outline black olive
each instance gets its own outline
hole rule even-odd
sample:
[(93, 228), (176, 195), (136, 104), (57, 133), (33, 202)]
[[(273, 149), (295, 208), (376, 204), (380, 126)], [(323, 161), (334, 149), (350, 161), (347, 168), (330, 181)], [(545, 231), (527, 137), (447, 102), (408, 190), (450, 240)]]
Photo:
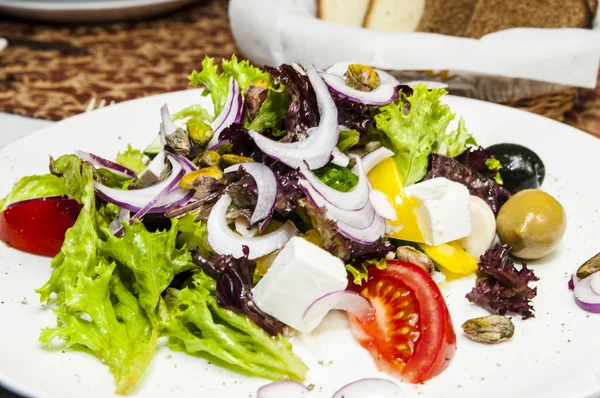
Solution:
[(545, 175), (545, 167), (539, 156), (529, 148), (516, 144), (508, 143), (491, 145), (486, 149), (499, 160), (502, 166), (500, 172), (503, 182), (504, 187), (514, 194), (525, 189), (537, 189), (542, 185)]

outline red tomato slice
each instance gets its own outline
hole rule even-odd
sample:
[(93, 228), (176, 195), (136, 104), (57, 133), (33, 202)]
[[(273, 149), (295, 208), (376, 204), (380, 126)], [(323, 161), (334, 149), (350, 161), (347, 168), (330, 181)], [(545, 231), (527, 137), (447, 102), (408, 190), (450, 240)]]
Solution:
[(369, 269), (369, 279), (361, 286), (351, 284), (351, 289), (356, 291), (369, 300), (376, 310), (376, 318), (363, 323), (350, 314), (350, 321), (353, 334), (362, 346), (369, 350), (377, 365), (378, 369), (397, 376), (410, 383), (421, 383), (441, 373), (447, 366), (456, 349), (456, 338), (449, 312), (439, 289), (427, 272), (412, 263), (396, 260), (388, 260), (386, 270)]
[(73, 226), (82, 207), (76, 200), (59, 197), (50, 197), (46, 198), (35, 199), (12, 204), (0, 214), (0, 240), (12, 247), (27, 252), (52, 257), (59, 253), (66, 231)]

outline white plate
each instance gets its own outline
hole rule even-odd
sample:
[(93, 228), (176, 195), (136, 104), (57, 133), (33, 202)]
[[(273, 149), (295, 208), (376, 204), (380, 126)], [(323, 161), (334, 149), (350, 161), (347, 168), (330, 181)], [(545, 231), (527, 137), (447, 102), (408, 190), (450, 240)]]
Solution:
[[(516, 333), (510, 342), (490, 346), (474, 343), (463, 336), (460, 326), (466, 319), (487, 314), (483, 309), (470, 305), (464, 297), (473, 285), (473, 277), (454, 282), (443, 288), (458, 337), (458, 350), (448, 369), (426, 384), (417, 386), (401, 384), (409, 397), (446, 398), (450, 397), (531, 398), (597, 397), (600, 393), (600, 339), (596, 337), (600, 327), (600, 315), (589, 315), (577, 307), (567, 286), (568, 277), (580, 264), (600, 250), (600, 215), (599, 211), (600, 185), (597, 178), (597, 156), (600, 151), (600, 141), (575, 129), (535, 115), (496, 105), (455, 97), (447, 97), (452, 109), (464, 116), (470, 129), (483, 145), (504, 142), (517, 142), (535, 150), (545, 162), (547, 174), (543, 188), (558, 198), (565, 207), (568, 215), (568, 229), (564, 240), (556, 252), (540, 263), (531, 265), (540, 278), (537, 297), (534, 302), (537, 317), (524, 321), (515, 316)], [(40, 398), (91, 398), (112, 396), (114, 383), (108, 369), (91, 355), (75, 352), (53, 352), (42, 349), (37, 340), (40, 328), (56, 324), (52, 312), (41, 307), (33, 289), (42, 286), (50, 274), (49, 259), (26, 254), (1, 245), (0, 253), (0, 382), (21, 393)], [(87, 150), (110, 158), (129, 143), (136, 147), (143, 147), (155, 136), (159, 122), (159, 107), (166, 102), (173, 111), (201, 100), (200, 91), (194, 90), (139, 99), (71, 118), (42, 130), (0, 150), (0, 196), (5, 194), (19, 176), (47, 172), (48, 155), (57, 156), (78, 149)], [(171, 352), (163, 347), (158, 350), (145, 377), (135, 392), (135, 397), (253, 397), (258, 387), (267, 381), (242, 376), (211, 364), (207, 360)], [(330, 397), (334, 391), (346, 383), (364, 377), (388, 377), (377, 371), (369, 354), (358, 345), (344, 326), (343, 315), (328, 316), (328, 328), (321, 328), (312, 338), (294, 341), (294, 346), (310, 368), (306, 383), (316, 385), (309, 397)]]
[(23, 18), (53, 22), (104, 22), (118, 20), (145, 18), (176, 9), (195, 0), (71, 0), (0, 0), (0, 13)]

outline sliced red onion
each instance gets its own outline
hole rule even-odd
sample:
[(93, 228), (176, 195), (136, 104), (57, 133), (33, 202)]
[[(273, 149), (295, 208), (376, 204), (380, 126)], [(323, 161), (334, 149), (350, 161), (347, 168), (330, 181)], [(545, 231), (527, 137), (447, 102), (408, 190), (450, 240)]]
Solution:
[(167, 151), (168, 154), (176, 158), (176, 159), (183, 167), (186, 171), (187, 172), (191, 172), (197, 170), (198, 168), (194, 163), (182, 155), (178, 153), (169, 151)]
[(236, 231), (242, 236), (248, 238), (255, 237), (258, 232), (258, 228), (250, 228), (250, 223), (245, 216), (240, 216), (236, 218), (234, 223)]
[(298, 231), (292, 222), (288, 221), (282, 226), (274, 232), (264, 235), (252, 238), (245, 238), (238, 235), (229, 228), (226, 218), (227, 212), (232, 200), (227, 194), (224, 194), (215, 204), (208, 218), (207, 224), (208, 240), (211, 247), (217, 254), (227, 255), (231, 255), (235, 258), (240, 258), (244, 256), (243, 250), (243, 246), (247, 246), (249, 250), (248, 259), (255, 259), (263, 256), (283, 247), (289, 239), (298, 234)]
[(366, 322), (374, 318), (375, 314), (375, 309), (366, 298), (355, 292), (343, 290), (328, 293), (313, 301), (303, 314), (303, 318), (306, 323), (310, 323), (315, 319), (321, 319), (331, 310), (342, 310), (352, 314), (362, 321)]
[(82, 160), (90, 163), (99, 168), (104, 168), (109, 170), (115, 174), (123, 177), (130, 178), (135, 178), (137, 177), (136, 173), (132, 170), (126, 167), (114, 162), (91, 153), (77, 150), (75, 152)]
[(307, 397), (307, 395), (310, 391), (300, 382), (289, 380), (280, 380), (264, 385), (258, 389), (256, 398), (302, 398)]
[(220, 141), (211, 147), (209, 145), (208, 149), (215, 151), (220, 147), (225, 144), (231, 141), (227, 140), (222, 140)]
[(305, 162), (311, 170), (322, 167), (330, 161), (332, 153), (339, 139), (339, 127), (337, 121), (337, 108), (325, 84), (313, 65), (306, 72), (316, 95), (320, 117), (319, 125), (308, 130), (308, 137), (301, 141), (289, 143), (284, 143), (272, 140), (255, 131), (249, 131), (250, 135), (260, 149), (268, 156), (293, 168), (297, 168)]
[(213, 136), (206, 147), (212, 150), (220, 143), (219, 137), (221, 132), (232, 124), (241, 122), (243, 114), (242, 97), (240, 87), (235, 78), (231, 77), (229, 81), (228, 92), (223, 109), (211, 124), (213, 132)]
[(161, 197), (152, 207), (148, 212), (153, 213), (165, 212), (171, 205), (180, 205), (186, 203), (193, 197), (194, 191), (182, 189), (178, 187), (178, 183), (184, 172), (183, 166), (173, 158), (169, 156), (167, 157), (173, 168), (171, 174), (167, 179), (145, 188), (134, 190), (123, 190), (107, 187), (94, 180), (94, 187), (98, 195), (108, 202), (113, 203), (124, 209), (136, 212), (140, 212), (150, 202), (165, 190), (166, 187), (170, 187), (166, 194)]
[(347, 192), (342, 192), (330, 187), (324, 183), (304, 164), (300, 163), (300, 170), (302, 175), (312, 186), (318, 193), (330, 203), (339, 208), (345, 210), (358, 210), (364, 208), (368, 201), (370, 188), (368, 179), (364, 171), (360, 157), (353, 155), (352, 156), (356, 161), (356, 167), (358, 178), (358, 183), (353, 189)]
[(244, 163), (238, 164), (229, 167), (224, 170), (225, 174), (237, 171), (241, 167), (247, 173), (253, 177), (257, 185), (257, 189), (258, 193), (257, 202), (249, 223), (253, 224), (266, 219), (270, 219), (273, 213), (276, 201), (278, 187), (277, 186), (277, 180), (272, 170), (267, 166), (263, 164), (254, 162), (248, 162)]
[(120, 229), (122, 228), (122, 223), (125, 221), (130, 221), (131, 216), (129, 210), (122, 208), (121, 208), (118, 213), (114, 220), (110, 223), (109, 228), (110, 232), (114, 234)]
[[(144, 216), (150, 212), (160, 200), (164, 198), (167, 194), (178, 186), (179, 182), (185, 173), (184, 169), (182, 167), (178, 173), (176, 177), (161, 191), (132, 216), (128, 223), (133, 226), (134, 220), (140, 220)], [(118, 237), (122, 236), (124, 232), (124, 227), (122, 227), (116, 231), (115, 231), (114, 235)]]
[(330, 90), (355, 102), (358, 102), (369, 105), (385, 105), (396, 100), (399, 94), (396, 86), (382, 83), (375, 89), (371, 91), (361, 91), (353, 88), (347, 85), (345, 79), (339, 76), (327, 73), (321, 73), (320, 75), (328, 86)]
[(405, 398), (406, 396), (400, 387), (392, 381), (378, 378), (364, 378), (348, 384), (335, 392), (332, 398)]
[[(336, 75), (344, 78), (347, 71), (349, 65), (357, 62), (339, 62), (328, 67), (325, 71), (326, 73)], [(378, 74), (380, 78), (380, 83), (384, 84), (397, 86), (403, 84), (389, 73), (381, 69), (373, 68)]]
[(335, 222), (340, 221), (355, 228), (367, 228), (372, 224), (375, 216), (375, 212), (369, 201), (362, 209), (354, 210), (345, 210), (337, 207), (327, 201), (305, 180), (300, 180), (300, 187), (311, 201), (318, 207), (325, 207), (327, 210), (327, 217)]
[(378, 190), (372, 190), (369, 194), (369, 201), (373, 208), (376, 214), (383, 218), (391, 221), (395, 221), (397, 219), (397, 215), (395, 209), (388, 199), (386, 195), (382, 192)]
[(341, 167), (347, 167), (349, 163), (349, 157), (343, 153), (336, 147), (332, 150), (332, 154), (333, 158), (332, 157), (331, 163)]
[(381, 217), (376, 215), (372, 223), (369, 227), (362, 229), (355, 228), (342, 222), (337, 221), (337, 228), (340, 233), (350, 239), (358, 243), (369, 244), (383, 237), (386, 231), (386, 221)]
[[(393, 156), (394, 156), (394, 152), (387, 148), (383, 146), (367, 154), (361, 158), (364, 170), (367, 174), (378, 164), (382, 161)], [(355, 174), (359, 171), (356, 165), (352, 170)]]
[(574, 273), (568, 281), (568, 289), (570, 290), (574, 290), (575, 284), (576, 283), (575, 280), (576, 277)]
[(600, 273), (595, 273), (581, 280), (574, 284), (574, 294), (576, 302), (583, 310), (594, 313), (600, 313), (600, 291)]

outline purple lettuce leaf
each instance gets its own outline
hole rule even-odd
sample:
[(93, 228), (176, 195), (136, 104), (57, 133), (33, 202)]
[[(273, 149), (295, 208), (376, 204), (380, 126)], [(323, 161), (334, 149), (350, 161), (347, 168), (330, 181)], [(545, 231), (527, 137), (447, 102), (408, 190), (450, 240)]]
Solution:
[(208, 275), (215, 279), (217, 284), (217, 302), (220, 306), (245, 315), (272, 337), (282, 333), (285, 325), (276, 319), (265, 313), (257, 307), (252, 298), (251, 290), (253, 286), (253, 276), (256, 265), (254, 261), (248, 259), (247, 256), (237, 259), (229, 255), (213, 255), (208, 258), (204, 258), (197, 247), (192, 254), (192, 260), (197, 265)]
[(334, 92), (330, 92), (338, 111), (338, 123), (351, 129), (359, 131), (362, 134), (366, 134), (369, 130), (373, 122), (373, 118), (367, 106), (361, 103), (352, 101), (345, 97)]
[[(299, 199), (305, 196), (299, 185), (299, 172), (292, 169), (282, 170), (273, 166), (278, 186), (275, 208), (275, 212), (282, 216), (286, 216), (293, 212), (297, 207)], [(234, 180), (228, 186), (225, 191), (232, 199), (233, 204), (241, 208), (254, 208), (256, 204), (258, 196), (258, 189), (254, 178), (247, 174), (238, 172), (233, 177)]]
[(429, 162), (428, 171), (423, 180), (426, 180), (438, 177), (444, 177), (450, 180), (464, 184), (469, 190), (472, 195), (480, 197), (487, 202), (496, 214), (505, 202), (513, 195), (510, 192), (498, 184), (493, 180), (463, 165), (456, 160), (446, 156), (435, 153), (429, 154)]
[(316, 99), (316, 95), (308, 78), (306, 75), (301, 75), (292, 65), (282, 64), (279, 68), (267, 67), (263, 68), (272, 75), (275, 84), (283, 82), (287, 90), (291, 100), (286, 118), (286, 135), (282, 139), (283, 142), (291, 142), (301, 140), (306, 138), (308, 129), (317, 126), (320, 118)]
[(487, 166), (486, 161), (491, 158), (495, 158), (487, 150), (480, 146), (476, 148), (470, 148), (455, 158), (453, 158), (463, 165), (485, 177), (490, 179), (494, 179), (498, 170), (492, 170)]
[[(268, 164), (273, 161), (259, 149), (248, 133), (248, 130), (242, 124), (234, 123), (223, 130), (220, 134), (220, 140), (228, 139), (232, 146), (231, 149), (231, 153), (242, 156), (251, 157), (257, 162)], [(270, 136), (270, 130), (260, 132), (264, 135)]]
[(529, 287), (529, 282), (540, 280), (532, 270), (523, 265), (518, 271), (510, 257), (511, 246), (506, 245), (498, 245), (488, 250), (481, 256), (478, 266), (476, 285), (466, 297), (469, 301), (495, 314), (504, 315), (508, 313), (519, 314), (525, 319), (534, 317), (531, 301), (537, 294), (537, 287)]

